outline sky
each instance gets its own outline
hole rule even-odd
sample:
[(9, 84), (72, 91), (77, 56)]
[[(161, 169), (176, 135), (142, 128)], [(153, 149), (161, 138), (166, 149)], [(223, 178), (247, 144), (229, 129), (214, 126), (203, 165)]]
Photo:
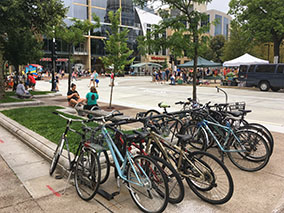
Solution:
[(215, 9), (221, 11), (225, 13), (227, 13), (229, 9), (229, 4), (230, 0), (212, 0), (211, 3), (209, 3), (207, 7), (208, 11), (210, 9)]

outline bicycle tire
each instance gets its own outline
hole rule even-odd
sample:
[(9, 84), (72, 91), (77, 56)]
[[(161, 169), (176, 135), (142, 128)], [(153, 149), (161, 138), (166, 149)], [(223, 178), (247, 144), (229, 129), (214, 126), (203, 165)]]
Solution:
[(250, 123), (247, 125), (252, 126), (258, 128), (262, 131), (260, 131), (261, 135), (262, 135), (267, 139), (270, 151), (270, 155), (272, 155), (274, 148), (274, 140), (272, 135), (270, 131), (264, 126), (260, 124), (256, 123)]
[[(98, 153), (98, 155), (100, 162), (101, 170), (101, 174), (100, 185), (106, 182), (108, 179), (110, 172), (110, 162), (109, 157), (107, 151), (104, 150), (104, 151)], [(103, 158), (102, 160), (101, 156), (103, 156)], [(103, 159), (103, 162), (102, 161)]]
[(188, 161), (184, 160), (184, 165), (185, 167), (183, 172), (186, 174), (191, 174), (195, 176), (194, 178), (186, 177), (186, 181), (189, 186), (194, 193), (200, 198), (206, 202), (213, 204), (223, 204), (229, 201), (233, 195), (234, 187), (232, 176), (226, 166), (217, 158), (213, 155), (209, 153), (200, 151), (196, 151), (189, 154), (189, 158), (191, 162), (196, 167), (203, 172), (205, 179), (201, 179), (199, 171), (197, 173), (195, 169)]
[[(159, 213), (164, 211), (167, 206), (169, 197), (169, 192), (166, 175), (158, 164), (154, 160), (147, 156), (143, 155), (139, 155), (133, 158), (133, 165), (128, 165), (127, 170), (127, 176), (129, 181), (127, 183), (130, 195), (137, 207), (144, 212), (151, 213)], [(138, 176), (139, 174), (139, 178), (145, 185), (141, 187), (134, 183), (133, 182), (137, 181), (135, 174), (133, 171), (132, 166), (134, 166), (136, 171), (135, 171)], [(141, 192), (146, 191), (143, 193)]]
[(232, 150), (237, 150), (234, 152), (231, 151), (227, 153), (229, 158), (233, 164), (241, 170), (251, 172), (258, 171), (266, 166), (269, 160), (270, 156), (270, 152), (266, 141), (258, 134), (252, 131), (250, 131), (243, 129), (245, 130), (239, 130), (235, 133), (244, 147), (246, 148), (247, 152), (242, 152), (242, 148), (240, 146), (238, 142), (235, 142), (235, 137), (232, 137), (230, 141), (229, 142), (229, 148)]
[(183, 200), (185, 192), (184, 191), (184, 186), (182, 180), (180, 176), (177, 172), (174, 167), (165, 160), (161, 158), (155, 156), (151, 156), (151, 158), (159, 164), (165, 174), (166, 175), (169, 188), (169, 202), (173, 204), (175, 204), (179, 203)]
[(166, 121), (164, 122), (168, 122), (167, 127), (168, 125), (168, 133), (166, 137), (166, 139), (167, 139), (171, 142), (176, 144), (178, 142), (178, 138), (176, 136), (181, 130), (183, 126), (183, 122), (178, 119), (171, 119), (173, 120)]
[(54, 172), (58, 163), (60, 156), (62, 152), (64, 146), (65, 138), (66, 137), (62, 136), (60, 142), (58, 144), (53, 156), (50, 167), (49, 172), (49, 173), (51, 177)]
[[(191, 147), (185, 146), (188, 147), (186, 148), (191, 150), (192, 148), (196, 150), (203, 151), (204, 151), (207, 149), (207, 145), (209, 142), (208, 136), (207, 133), (202, 126), (197, 126), (199, 125), (195, 122), (188, 122), (187, 124), (182, 127), (181, 134), (191, 135), (190, 136), (192, 137), (187, 141), (185, 142)], [(178, 144), (179, 146), (179, 143)]]
[(80, 198), (86, 201), (88, 201), (92, 199), (96, 194), (100, 183), (100, 165), (98, 157), (95, 151), (91, 149), (87, 148), (83, 148), (76, 163), (74, 178), (76, 191)]

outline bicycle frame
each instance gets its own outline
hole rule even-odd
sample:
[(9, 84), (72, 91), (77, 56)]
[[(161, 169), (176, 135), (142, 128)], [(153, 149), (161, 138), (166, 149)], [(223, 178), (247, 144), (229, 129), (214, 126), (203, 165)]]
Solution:
[[(160, 149), (168, 162), (174, 167), (176, 166), (174, 165), (173, 165), (167, 152), (165, 149), (165, 147), (170, 150), (179, 155), (177, 166), (177, 172), (184, 177), (189, 178), (195, 179), (197, 177), (190, 174), (184, 174), (182, 171), (182, 159), (184, 159), (199, 173), (203, 180), (205, 178), (204, 174), (199, 168), (195, 166), (196, 165), (190, 161), (192, 160), (189, 160), (185, 153), (191, 154), (187, 150), (183, 150), (183, 149), (171, 143), (158, 134), (152, 131), (151, 131), (149, 136), (155, 143)], [(152, 142), (150, 141), (151, 142), (147, 144), (146, 149), (146, 153), (150, 153), (150, 146)], [(210, 172), (208, 168), (206, 168), (209, 172)]]
[[(139, 186), (143, 186), (144, 188), (144, 184), (137, 173), (135, 168), (134, 167), (134, 163), (137, 167), (138, 165), (139, 170), (146, 176), (148, 180), (147, 181), (151, 182), (150, 180), (143, 169), (141, 167), (139, 164), (135, 164), (134, 160), (133, 162), (133, 157), (129, 151), (127, 150), (126, 149), (126, 154), (124, 159), (123, 157), (116, 145), (114, 143), (105, 126), (104, 124), (101, 129), (103, 135), (106, 140), (108, 146), (114, 161), (119, 177), (123, 179), (125, 181), (135, 184)], [(128, 179), (126, 175), (124, 175), (125, 170), (126, 170), (127, 163), (128, 161), (131, 167), (134, 172), (135, 176), (136, 177), (138, 182), (135, 182)], [(122, 162), (122, 166), (119, 165), (118, 157), (121, 162)]]
[[(246, 152), (246, 150), (244, 146), (242, 144), (239, 139), (235, 134), (233, 130), (229, 127), (222, 125), (221, 124), (212, 122), (204, 119), (204, 120), (199, 123), (198, 125), (204, 127), (207, 133), (208, 131), (212, 137), (217, 144), (219, 148), (220, 148), (222, 152)], [(226, 136), (224, 144), (222, 145), (213, 132), (208, 125), (209, 124), (223, 129), (228, 133)], [(235, 138), (242, 149), (243, 150), (231, 150), (225, 149), (226, 145), (227, 145), (231, 135)]]

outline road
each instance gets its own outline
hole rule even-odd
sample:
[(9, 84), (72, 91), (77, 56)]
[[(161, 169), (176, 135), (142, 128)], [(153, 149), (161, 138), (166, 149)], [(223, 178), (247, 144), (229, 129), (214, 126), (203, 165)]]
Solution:
[[(175, 111), (180, 109), (180, 106), (175, 106), (174, 102), (181, 101), (185, 101), (187, 98), (192, 97), (192, 86), (188, 85), (178, 85), (172, 86), (168, 84), (158, 84), (151, 81), (151, 77), (124, 77), (120, 78), (116, 78), (113, 97), (113, 103), (116, 104), (148, 110), (149, 109), (158, 109), (157, 104), (163, 101), (172, 106), (169, 111)], [(258, 122), (273, 128), (280, 132), (284, 132), (284, 92), (263, 92), (249, 88), (226, 88), (224, 89), (228, 94), (228, 98), (229, 102), (240, 102), (245, 101), (247, 109), (251, 109), (252, 113), (248, 114), (247, 119), (252, 122)], [(222, 92), (218, 93), (215, 87), (198, 87), (197, 88), (198, 101), (206, 104), (209, 100), (213, 103), (225, 103), (225, 96)], [(109, 88), (110, 78), (100, 78), (98, 90), (100, 96), (99, 101), (104, 102), (109, 102), (110, 92), (110, 86)], [(77, 90), (83, 97), (89, 90), (89, 79), (83, 79), (73, 82), (77, 84)], [(38, 81), (35, 89), (44, 90), (50, 90), (51, 86), (48, 81)], [(65, 79), (60, 82), (59, 88), (61, 94), (66, 95), (67, 91), (67, 80)]]

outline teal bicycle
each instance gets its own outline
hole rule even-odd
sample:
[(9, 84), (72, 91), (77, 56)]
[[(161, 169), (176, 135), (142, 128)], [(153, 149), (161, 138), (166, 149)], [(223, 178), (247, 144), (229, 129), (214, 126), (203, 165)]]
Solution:
[[(113, 140), (108, 130), (109, 128), (113, 131), (117, 131), (112, 126), (107, 124), (106, 121), (111, 120), (113, 117), (122, 115), (123, 114), (117, 111), (112, 111), (109, 115), (100, 117), (95, 117), (90, 120), (95, 121), (99, 121), (101, 124), (99, 128), (97, 126), (96, 130), (101, 132), (101, 136), (104, 138), (104, 142), (111, 153), (118, 176), (118, 184), (120, 178), (125, 185), (127, 189), (128, 189), (133, 200), (140, 210), (144, 212), (156, 213), (164, 211), (168, 203), (169, 195), (169, 191), (168, 187), (167, 178), (162, 169), (154, 160), (147, 156), (143, 155), (138, 155), (134, 157), (128, 149), (125, 148), (129, 145), (125, 143), (123, 149), (123, 153), (119, 151), (119, 149)], [(96, 143), (96, 140), (93, 141)]]

